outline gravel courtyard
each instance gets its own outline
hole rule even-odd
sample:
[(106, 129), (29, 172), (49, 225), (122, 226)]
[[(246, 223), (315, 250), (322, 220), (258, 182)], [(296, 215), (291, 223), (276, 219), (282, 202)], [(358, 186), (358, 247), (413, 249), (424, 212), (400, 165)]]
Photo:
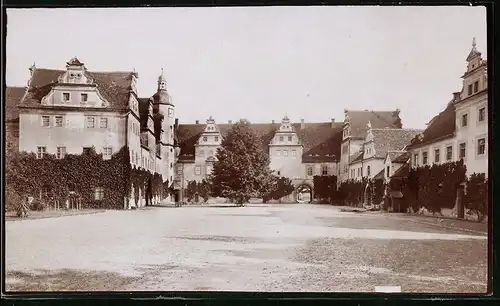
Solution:
[(187, 291), (352, 291), (373, 292), (375, 286), (401, 286), (403, 292), (486, 292), (487, 274), (487, 239), (486, 234), (444, 228), (438, 225), (415, 222), (407, 218), (388, 214), (340, 212), (338, 207), (294, 204), (253, 207), (231, 207), (227, 208), (195, 207), (168, 208), (158, 207), (132, 211), (109, 211), (98, 214), (6, 222), (6, 291), (133, 291), (138, 290)]

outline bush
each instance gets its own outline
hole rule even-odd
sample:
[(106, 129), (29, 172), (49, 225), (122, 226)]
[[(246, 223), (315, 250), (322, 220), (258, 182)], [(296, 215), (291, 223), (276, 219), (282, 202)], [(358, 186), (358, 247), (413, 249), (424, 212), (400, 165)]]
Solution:
[(473, 173), (467, 181), (466, 193), (464, 197), (464, 203), (465, 207), (477, 215), (477, 219), (479, 222), (483, 221), (485, 216), (487, 216), (488, 212), (488, 181), (484, 173)]

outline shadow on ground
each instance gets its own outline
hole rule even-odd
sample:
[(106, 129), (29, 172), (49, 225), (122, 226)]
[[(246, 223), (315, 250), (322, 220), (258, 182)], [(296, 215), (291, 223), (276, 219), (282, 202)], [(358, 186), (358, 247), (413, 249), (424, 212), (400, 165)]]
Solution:
[(32, 272), (16, 271), (11, 271), (6, 274), (6, 292), (51, 291), (116, 291), (123, 290), (123, 288), (140, 279), (139, 277), (134, 277), (124, 276), (118, 273), (97, 271), (88, 272), (69, 269), (63, 269), (58, 271), (44, 270), (37, 270)]

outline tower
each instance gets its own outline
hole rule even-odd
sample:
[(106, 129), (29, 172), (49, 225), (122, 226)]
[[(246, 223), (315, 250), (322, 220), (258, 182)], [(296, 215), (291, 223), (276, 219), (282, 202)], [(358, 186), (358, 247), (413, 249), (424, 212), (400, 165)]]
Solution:
[(167, 91), (167, 82), (162, 69), (161, 74), (158, 78), (157, 92), (154, 96), (154, 108), (158, 115), (161, 125), (160, 136), (157, 141), (157, 151), (161, 157), (161, 167), (160, 172), (162, 175), (164, 181), (168, 179), (170, 185), (174, 179), (174, 164), (175, 160), (174, 141), (175, 108)]

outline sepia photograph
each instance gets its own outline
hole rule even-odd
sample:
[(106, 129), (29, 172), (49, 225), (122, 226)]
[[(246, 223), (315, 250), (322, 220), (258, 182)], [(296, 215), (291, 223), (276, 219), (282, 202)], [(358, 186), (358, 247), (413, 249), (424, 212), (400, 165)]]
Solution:
[(4, 294), (43, 292), (277, 292), (444, 293), (486, 294), (489, 288), (488, 195), (488, 135), (489, 123), (486, 7), (477, 6), (256, 6), (248, 7), (10, 8), (6, 11), (5, 80), (3, 100), (4, 120)]

